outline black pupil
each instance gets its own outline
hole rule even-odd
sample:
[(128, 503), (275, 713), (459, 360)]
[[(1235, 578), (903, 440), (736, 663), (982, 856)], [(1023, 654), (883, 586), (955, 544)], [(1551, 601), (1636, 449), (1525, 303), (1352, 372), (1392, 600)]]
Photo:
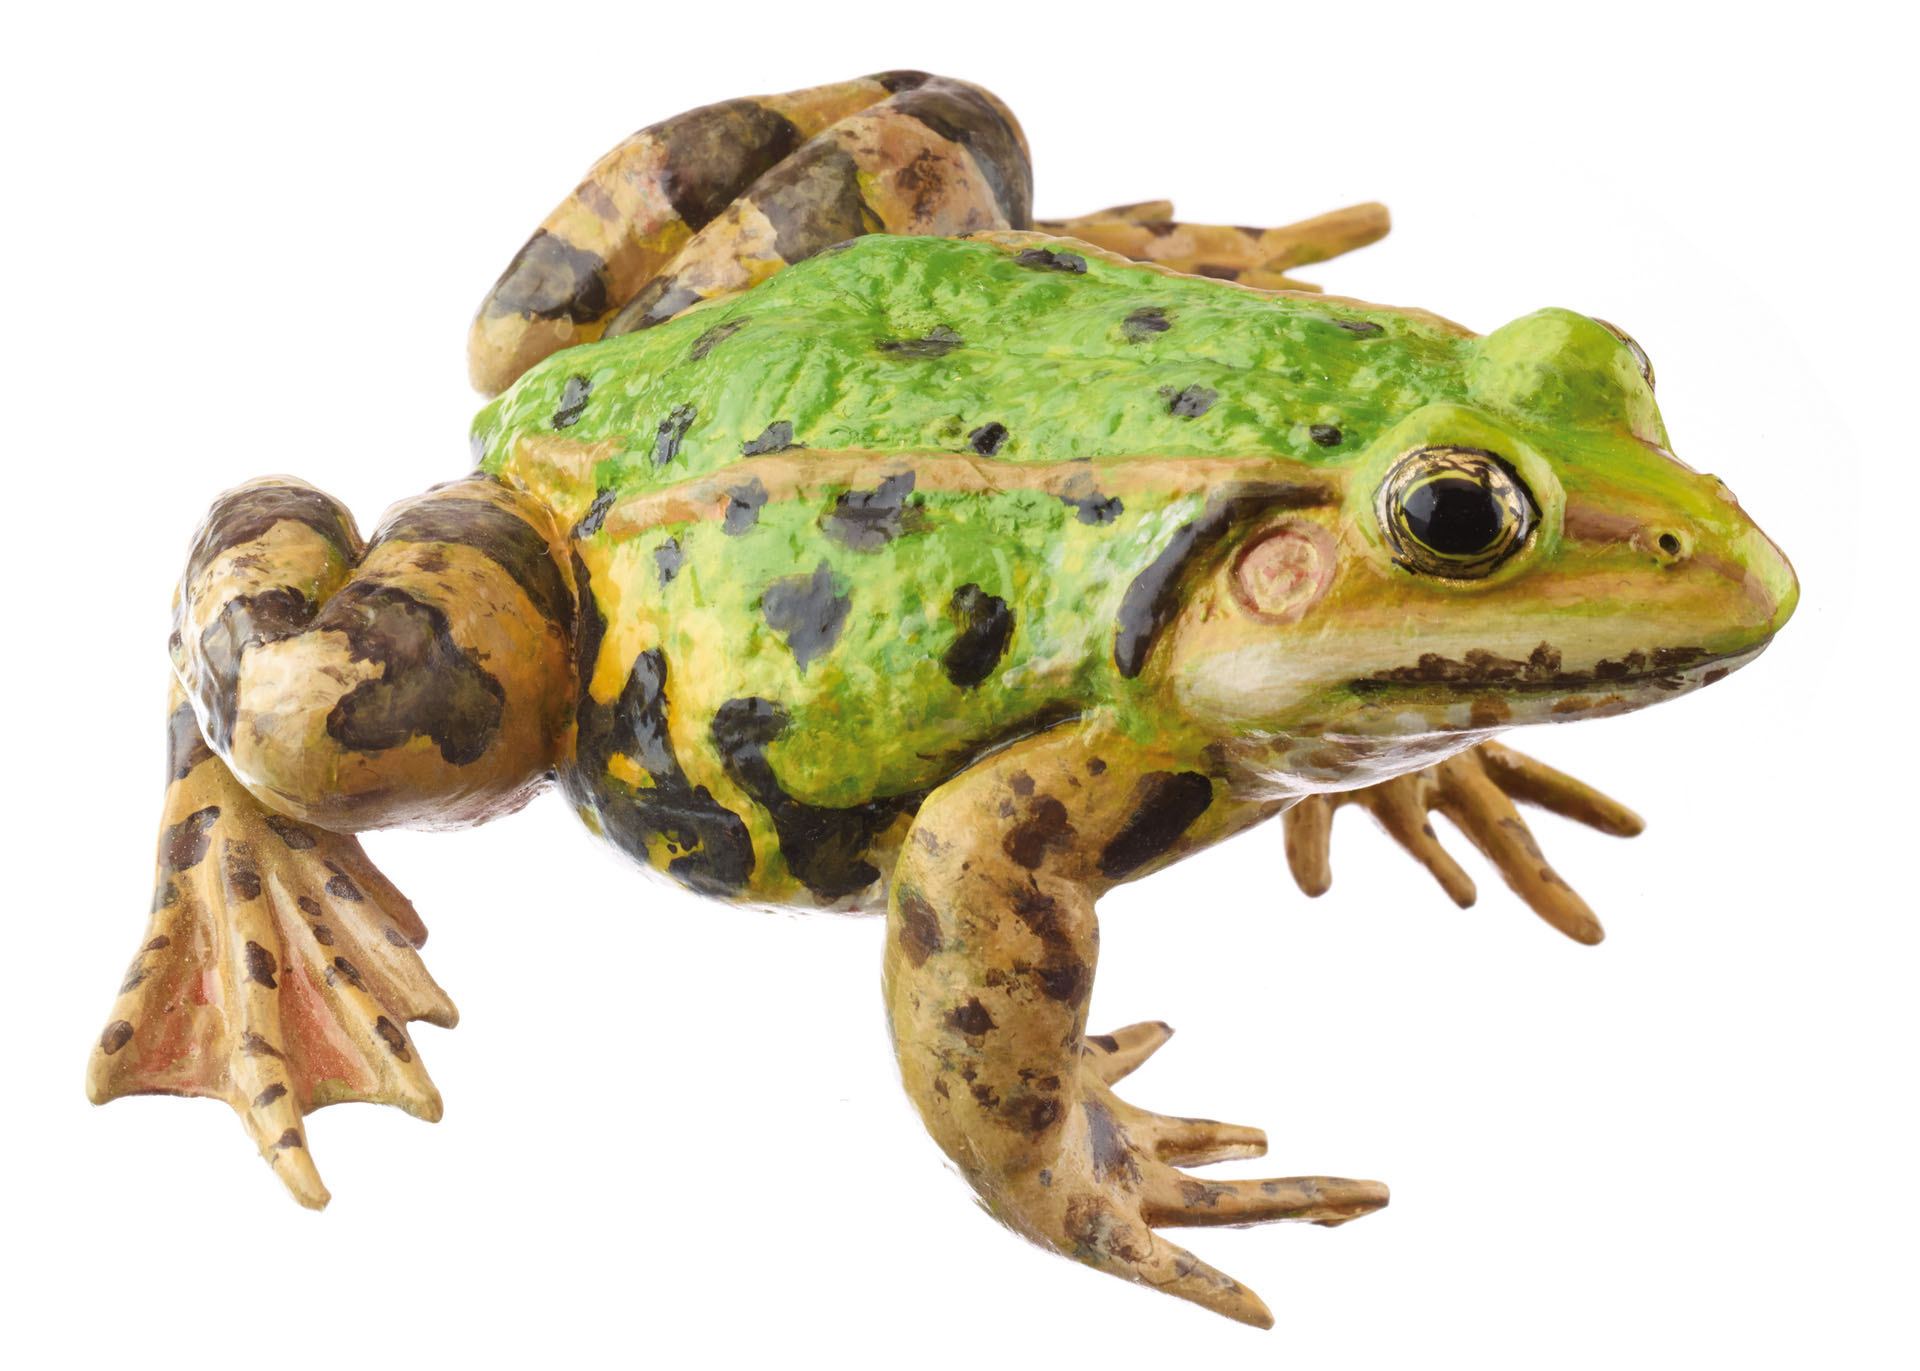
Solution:
[(1463, 556), (1477, 555), (1493, 545), (1502, 531), (1502, 507), (1492, 492), (1480, 483), (1464, 476), (1444, 476), (1423, 483), (1407, 495), (1402, 506), (1407, 531), (1422, 544), (1440, 555)]

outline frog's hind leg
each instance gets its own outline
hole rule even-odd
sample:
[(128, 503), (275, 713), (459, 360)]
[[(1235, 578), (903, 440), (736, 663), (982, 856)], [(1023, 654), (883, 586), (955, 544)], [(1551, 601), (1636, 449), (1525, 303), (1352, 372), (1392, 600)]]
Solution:
[(1284, 227), (1266, 228), (1197, 224), (1174, 221), (1170, 202), (1160, 201), (1115, 207), (1067, 220), (1042, 220), (1036, 226), (1040, 231), (1073, 237), (1139, 261), (1267, 289), (1319, 289), (1284, 275), (1290, 269), (1334, 258), (1379, 240), (1390, 230), (1387, 208), (1377, 203), (1360, 204)]
[(519, 806), (541, 786), (565, 748), (571, 687), (572, 582), (546, 514), (514, 493), (482, 479), (453, 483), (393, 509), (366, 551), (344, 508), (314, 488), (278, 477), (238, 488), (217, 501), (199, 535), (177, 598), (168, 777), (151, 922), (88, 1066), (88, 1095), (98, 1103), (129, 1093), (215, 1095), (238, 1109), (263, 1153), (303, 1204), (326, 1203), (301, 1118), (315, 1107), (344, 1100), (384, 1101), (433, 1120), (441, 1103), (404, 1025), (417, 1018), (451, 1027), (456, 1011), (417, 959), (426, 931), (410, 905), (367, 860), (352, 831), (392, 824), (470, 824)]

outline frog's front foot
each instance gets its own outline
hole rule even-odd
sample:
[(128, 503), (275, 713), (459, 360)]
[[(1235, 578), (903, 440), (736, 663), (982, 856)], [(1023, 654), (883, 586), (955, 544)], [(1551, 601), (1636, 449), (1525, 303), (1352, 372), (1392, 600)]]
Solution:
[(1428, 816), (1435, 811), (1451, 819), (1495, 866), (1512, 889), (1546, 922), (1580, 943), (1597, 944), (1605, 934), (1588, 905), (1546, 862), (1535, 839), (1512, 801), (1527, 802), (1616, 836), (1636, 836), (1644, 824), (1634, 812), (1576, 779), (1492, 741), (1428, 768), (1359, 790), (1307, 797), (1284, 816), (1287, 859), (1298, 884), (1308, 895), (1319, 896), (1330, 887), (1329, 843), (1332, 813), (1340, 804), (1355, 803), (1369, 810), (1393, 839), (1420, 861), (1461, 908), (1471, 905), (1476, 897), (1474, 883), (1440, 844)]
[(1257, 1295), (1192, 1253), (1156, 1234), (1154, 1228), (1241, 1225), (1288, 1220), (1334, 1227), (1387, 1205), (1388, 1188), (1379, 1182), (1316, 1176), (1224, 1181), (1199, 1179), (1178, 1168), (1265, 1154), (1266, 1136), (1257, 1128), (1158, 1114), (1131, 1105), (1114, 1094), (1111, 1084), (1135, 1068), (1171, 1034), (1165, 1024), (1141, 1024), (1086, 1038), (1071, 1109), (1051, 1156), (1014, 1174), (973, 1178), (998, 1217), (1031, 1238), (1089, 1265), (1189, 1300), (1240, 1322), (1270, 1328), (1273, 1317)]

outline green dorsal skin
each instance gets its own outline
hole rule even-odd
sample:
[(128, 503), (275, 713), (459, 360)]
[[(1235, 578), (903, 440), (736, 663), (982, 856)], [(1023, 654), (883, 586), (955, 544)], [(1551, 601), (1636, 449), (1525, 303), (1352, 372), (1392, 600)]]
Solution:
[[(480, 413), (474, 430), (485, 442), (484, 470), (510, 473), (513, 436), (551, 430), (575, 376), (592, 384), (589, 399), (562, 432), (577, 443), (609, 442), (622, 450), (596, 472), (598, 486), (625, 492), (673, 483), (726, 466), (775, 424), (790, 423), (793, 442), (810, 449), (967, 452), (980, 428), (998, 423), (1006, 433), (994, 454), (1003, 460), (1050, 463), (1102, 456), (1272, 455), (1330, 464), (1361, 448), (1378, 428), (1425, 402), (1462, 397), (1472, 336), (1425, 316), (1298, 295), (1273, 296), (1086, 256), (1083, 273), (1028, 266), (999, 244), (871, 235), (787, 269), (745, 295), (689, 312), (663, 327), (556, 354)], [(684, 406), (693, 409), (672, 461), (657, 467), (658, 434)], [(1337, 446), (1314, 441), (1315, 425), (1340, 428)], [(1164, 329), (1141, 329), (1142, 311), (1165, 321)]]

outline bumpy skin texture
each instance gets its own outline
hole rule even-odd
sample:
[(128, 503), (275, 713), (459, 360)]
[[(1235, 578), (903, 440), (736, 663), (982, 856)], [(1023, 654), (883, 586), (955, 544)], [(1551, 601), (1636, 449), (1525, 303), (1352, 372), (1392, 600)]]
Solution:
[(1438, 845), (1426, 814), (1449, 814), (1549, 924), (1591, 943), (1600, 925), (1540, 856), (1515, 799), (1624, 835), (1639, 821), (1597, 792), (1487, 741), (1504, 727), (1619, 713), (1712, 683), (1756, 656), (1794, 608), (1793, 573), (1720, 484), (1668, 454), (1644, 353), (1607, 324), (1547, 309), (1482, 337), (1431, 314), (1318, 295), (1281, 275), (1383, 234), (1377, 205), (1271, 230), (1175, 223), (1164, 202), (1124, 206), (1031, 231), (1026, 143), (1004, 105), (966, 83), (896, 71), (835, 86), (708, 107), (646, 129), (602, 160), (529, 242), (482, 305), (469, 350), (477, 386), (502, 392), (473, 422), (475, 474), (394, 508), (366, 545), (337, 501), (284, 477), (223, 495), (197, 537), (178, 600), (169, 779), (153, 926), (91, 1061), (92, 1098), (152, 1090), (225, 1097), (304, 1203), (325, 1203), (299, 1115), (336, 1098), (384, 1099), (431, 1118), (439, 1108), (403, 1024), (454, 1013), (411, 955), (426, 931), (345, 834), (370, 826), (479, 823), (557, 779), (591, 829), (645, 866), (715, 898), (790, 907), (887, 910), (886, 1002), (904, 1082), (932, 1134), (1000, 1219), (1042, 1245), (1252, 1324), (1271, 1320), (1254, 1294), (1154, 1232), (1155, 1227), (1288, 1220), (1338, 1225), (1386, 1203), (1384, 1185), (1321, 1176), (1206, 1183), (1176, 1168), (1264, 1151), (1260, 1130), (1139, 1110), (1111, 1089), (1171, 1032), (1159, 1023), (1088, 1034), (1101, 894), (1285, 812), (1288, 862), (1309, 894), (1327, 889), (1326, 832), (1336, 804), (1360, 803), (1463, 904), (1473, 885)]

